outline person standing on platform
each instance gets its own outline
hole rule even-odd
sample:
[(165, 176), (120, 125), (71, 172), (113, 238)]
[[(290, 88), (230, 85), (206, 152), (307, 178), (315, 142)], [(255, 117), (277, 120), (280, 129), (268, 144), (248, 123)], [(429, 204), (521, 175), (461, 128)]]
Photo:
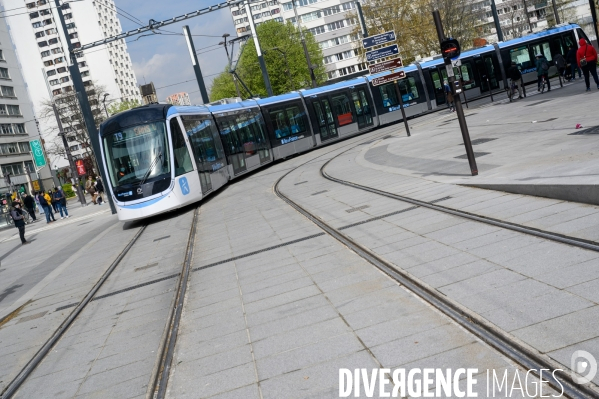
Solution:
[[(64, 217), (68, 218), (69, 217), (68, 212), (66, 208), (66, 196), (65, 198), (63, 191), (56, 187), (53, 196), (53, 198), (60, 212), (61, 218), (62, 219), (64, 219)], [(64, 210), (64, 215), (63, 213)]]
[(12, 202), (11, 216), (14, 222), (15, 227), (19, 230), (19, 235), (23, 246), (24, 245), (29, 243), (25, 238), (25, 222), (23, 214), (23, 210), (21, 208), (21, 204), (18, 202)]
[(563, 78), (565, 78), (566, 61), (565, 60), (561, 53), (557, 53), (553, 58), (553, 59), (558, 70), (559, 75)]
[(570, 46), (568, 52), (566, 56), (566, 62), (571, 65), (570, 66), (571, 72), (570, 80), (576, 80), (576, 71), (578, 71), (578, 77), (581, 78), (581, 71), (579, 67), (578, 66), (576, 55), (577, 51), (573, 46)]
[(28, 212), (34, 222), (36, 221), (35, 208), (35, 201), (33, 197), (31, 195), (25, 194), (24, 199), (23, 197), (23, 202), (25, 210)]
[(582, 69), (585, 80), (586, 87), (586, 91), (590, 91), (590, 79), (589, 74), (592, 75), (596, 85), (599, 90), (599, 79), (597, 73), (597, 53), (593, 46), (589, 45), (583, 37), (579, 41), (580, 46), (576, 54), (576, 58), (578, 66)]
[(522, 78), (521, 73), (517, 66), (516, 62), (512, 62), (510, 67), (507, 72), (507, 74), (511, 81), (510, 88), (511, 88), (510, 95), (514, 94), (513, 90), (514, 86), (518, 92), (518, 98), (523, 99), (521, 91), (522, 81), (521, 83)]
[(104, 189), (102, 181), (100, 176), (98, 176), (95, 185), (95, 187), (97, 191), (98, 197), (97, 201), (99, 205), (103, 205), (102, 204), (104, 201), (103, 195), (104, 193)]
[(38, 192), (38, 198), (39, 202), (43, 209), (46, 217), (47, 223), (49, 223), (52, 221), (56, 221), (53, 214), (49, 200), (49, 196), (40, 192)]
[(538, 81), (538, 91), (541, 91), (541, 84), (544, 77), (547, 86), (547, 91), (550, 92), (551, 90), (549, 78), (548, 73), (549, 69), (549, 65), (547, 59), (540, 53), (536, 55), (536, 65)]
[(455, 111), (455, 107), (453, 94), (450, 86), (449, 85), (447, 80), (445, 80), (444, 83), (444, 90), (450, 112), (454, 112)]
[(89, 176), (85, 186), (86, 191), (92, 196), (92, 201), (95, 206), (97, 204), (96, 199), (97, 196), (96, 191), (93, 180), (92, 181), (92, 176)]

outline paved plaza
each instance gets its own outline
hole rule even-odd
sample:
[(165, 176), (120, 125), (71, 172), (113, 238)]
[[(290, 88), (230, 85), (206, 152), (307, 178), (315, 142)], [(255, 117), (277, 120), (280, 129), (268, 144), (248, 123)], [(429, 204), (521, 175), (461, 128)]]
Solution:
[[(599, 358), (599, 252), (482, 223), (334, 182), (322, 175), (321, 170), (331, 177), (455, 210), (594, 243), (599, 242), (599, 201), (595, 190), (599, 167), (599, 134), (577, 134), (576, 123), (590, 129), (595, 123), (599, 90), (584, 94), (582, 83), (573, 83), (540, 95), (529, 88), (529, 97), (509, 104), (504, 97), (473, 103), (466, 113), (480, 174), (471, 177), (456, 116), (445, 110), (409, 121), (412, 137), (406, 137), (402, 124), (391, 125), (275, 164), (233, 182), (200, 204), (190, 274), (167, 387), (168, 398), (340, 398), (340, 369), (412, 370), (417, 369), (476, 369), (474, 392), (489, 398), (487, 369), (504, 376), (522, 375), (522, 390), (497, 392), (493, 397), (525, 397), (540, 385), (537, 375), (523, 379), (529, 369), (497, 350), (330, 235), (277, 196), (275, 187), (301, 207), (411, 278), (536, 355), (570, 373), (572, 353), (583, 350)], [(153, 398), (152, 389), (193, 221), (194, 207), (153, 218), (90, 303), (17, 392), (18, 398)], [(121, 222), (104, 206), (83, 207), (70, 202), (71, 218), (47, 225), (45, 221), (26, 226), (31, 245), (21, 246), (15, 229), (0, 230), (0, 392), (14, 379), (145, 224)], [(378, 397), (379, 379), (374, 396), (369, 396), (363, 384), (350, 397)], [(542, 395), (560, 395), (545, 384)], [(455, 386), (467, 390), (465, 373)], [(599, 376), (595, 375), (589, 387), (596, 390)]]

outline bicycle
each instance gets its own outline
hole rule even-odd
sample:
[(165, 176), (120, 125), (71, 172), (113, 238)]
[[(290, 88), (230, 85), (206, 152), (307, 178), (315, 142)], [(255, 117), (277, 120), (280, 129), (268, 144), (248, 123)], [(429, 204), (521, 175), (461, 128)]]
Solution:
[(542, 75), (541, 86), (539, 91), (541, 92), (539, 93), (543, 93), (545, 91), (545, 87), (547, 83), (546, 80), (545, 75)]
[[(516, 93), (518, 88), (518, 86), (515, 81), (514, 81), (510, 79), (510, 84), (506, 91), (507, 91), (509, 101), (511, 102), (513, 101), (513, 97)], [(522, 96), (526, 98), (526, 94), (522, 80), (520, 80), (520, 87), (522, 92)]]

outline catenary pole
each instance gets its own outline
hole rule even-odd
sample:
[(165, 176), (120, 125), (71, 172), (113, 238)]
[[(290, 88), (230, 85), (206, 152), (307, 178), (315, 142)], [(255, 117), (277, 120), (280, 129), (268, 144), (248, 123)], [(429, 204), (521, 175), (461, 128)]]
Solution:
[(78, 172), (67, 141), (66, 135), (64, 131), (58, 110), (55, 104), (56, 103), (52, 103), (53, 110), (57, 121), (59, 131), (58, 135), (61, 136), (63, 144), (65, 150), (75, 185), (78, 198), (82, 206), (86, 206), (86, 200), (81, 188), (79, 182)]
[(498, 40), (498, 41), (502, 41), (504, 40), (499, 19), (495, 2), (495, 0), (491, 0), (491, 9), (495, 27), (497, 32)]
[[(61, 6), (59, 0), (55, 0), (56, 7), (60, 22), (60, 25), (64, 35), (71, 60), (71, 64), (69, 67), (70, 74), (74, 85), (75, 92), (79, 101), (81, 111), (84, 118), (85, 126), (89, 135), (93, 153), (96, 159), (99, 171), (103, 180), (104, 184), (109, 184), (110, 180), (108, 179), (103, 167), (101, 167), (102, 163), (99, 154), (101, 154), (100, 141), (93, 114), (89, 102), (78, 64), (76, 55), (73, 51), (72, 43), (69, 36)], [(115, 204), (111, 195), (107, 195), (108, 202), (112, 213), (115, 214), (116, 212)]]
[(292, 0), (292, 2), (296, 23), (297, 26), (300, 32), (300, 36), (302, 45), (309, 71), (311, 79), (312, 88), (318, 87), (317, 86), (316, 80), (314, 72), (314, 66), (312, 65), (305, 38), (300, 21), (297, 10), (296, 4), (296, 0)]
[(255, 25), (253, 20), (253, 16), (251, 12), (250, 2), (249, 1), (245, 3), (246, 12), (250, 26), (258, 58), (259, 64), (261, 69), (266, 90), (268, 96), (273, 96), (273, 93), (267, 70), (263, 55), (261, 49)]
[(196, 77), (202, 99), (203, 103), (207, 105), (210, 101), (209, 98), (204, 81), (195, 49), (192, 36), (188, 25), (183, 25), (183, 33), (185, 37), (190, 55), (193, 67)]

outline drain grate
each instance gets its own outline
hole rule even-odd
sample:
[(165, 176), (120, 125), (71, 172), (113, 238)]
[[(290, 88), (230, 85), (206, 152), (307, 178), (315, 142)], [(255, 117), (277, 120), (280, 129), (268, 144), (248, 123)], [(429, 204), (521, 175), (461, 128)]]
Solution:
[(595, 134), (599, 134), (599, 126), (595, 126), (583, 130), (579, 130), (575, 132), (568, 134), (571, 135), (582, 135)]
[(353, 208), (346, 210), (347, 213), (353, 213), (353, 212), (368, 208), (371, 207), (368, 205), (365, 205), (361, 206)]
[(165, 239), (172, 237), (169, 235), (167, 236), (161, 237), (153, 240), (154, 242)]
[(30, 316), (24, 317), (19, 319), (16, 324), (20, 324), (18, 323), (34, 320), (42, 317), (48, 312), (46, 311), (39, 313)]
[(322, 191), (316, 192), (310, 195), (313, 195), (311, 196), (317, 195), (328, 192), (328, 190), (324, 190)]
[(293, 185), (298, 185), (302, 184), (307, 183), (307, 181), (303, 181), (301, 182), (296, 183)]
[(452, 198), (451, 196), (448, 196), (434, 200), (433, 200), (428, 203), (432, 204), (447, 200)]
[(153, 263), (145, 266), (139, 267), (134, 269), (134, 272), (141, 271), (139, 270), (144, 270), (158, 265), (158, 263)]
[[(482, 156), (490, 154), (489, 152), (474, 152), (474, 156), (477, 157), (482, 157)], [(459, 156), (453, 157), (456, 159), (467, 159), (467, 154), (464, 154)]]
[[(477, 145), (496, 140), (496, 138), (480, 138), (478, 139), (472, 140), (471, 143), (473, 145)], [(461, 146), (464, 144), (462, 143), (458, 144)]]
[(533, 106), (537, 105), (551, 101), (553, 100), (550, 99), (545, 100), (539, 101), (531, 104), (525, 105), (528, 106)]

